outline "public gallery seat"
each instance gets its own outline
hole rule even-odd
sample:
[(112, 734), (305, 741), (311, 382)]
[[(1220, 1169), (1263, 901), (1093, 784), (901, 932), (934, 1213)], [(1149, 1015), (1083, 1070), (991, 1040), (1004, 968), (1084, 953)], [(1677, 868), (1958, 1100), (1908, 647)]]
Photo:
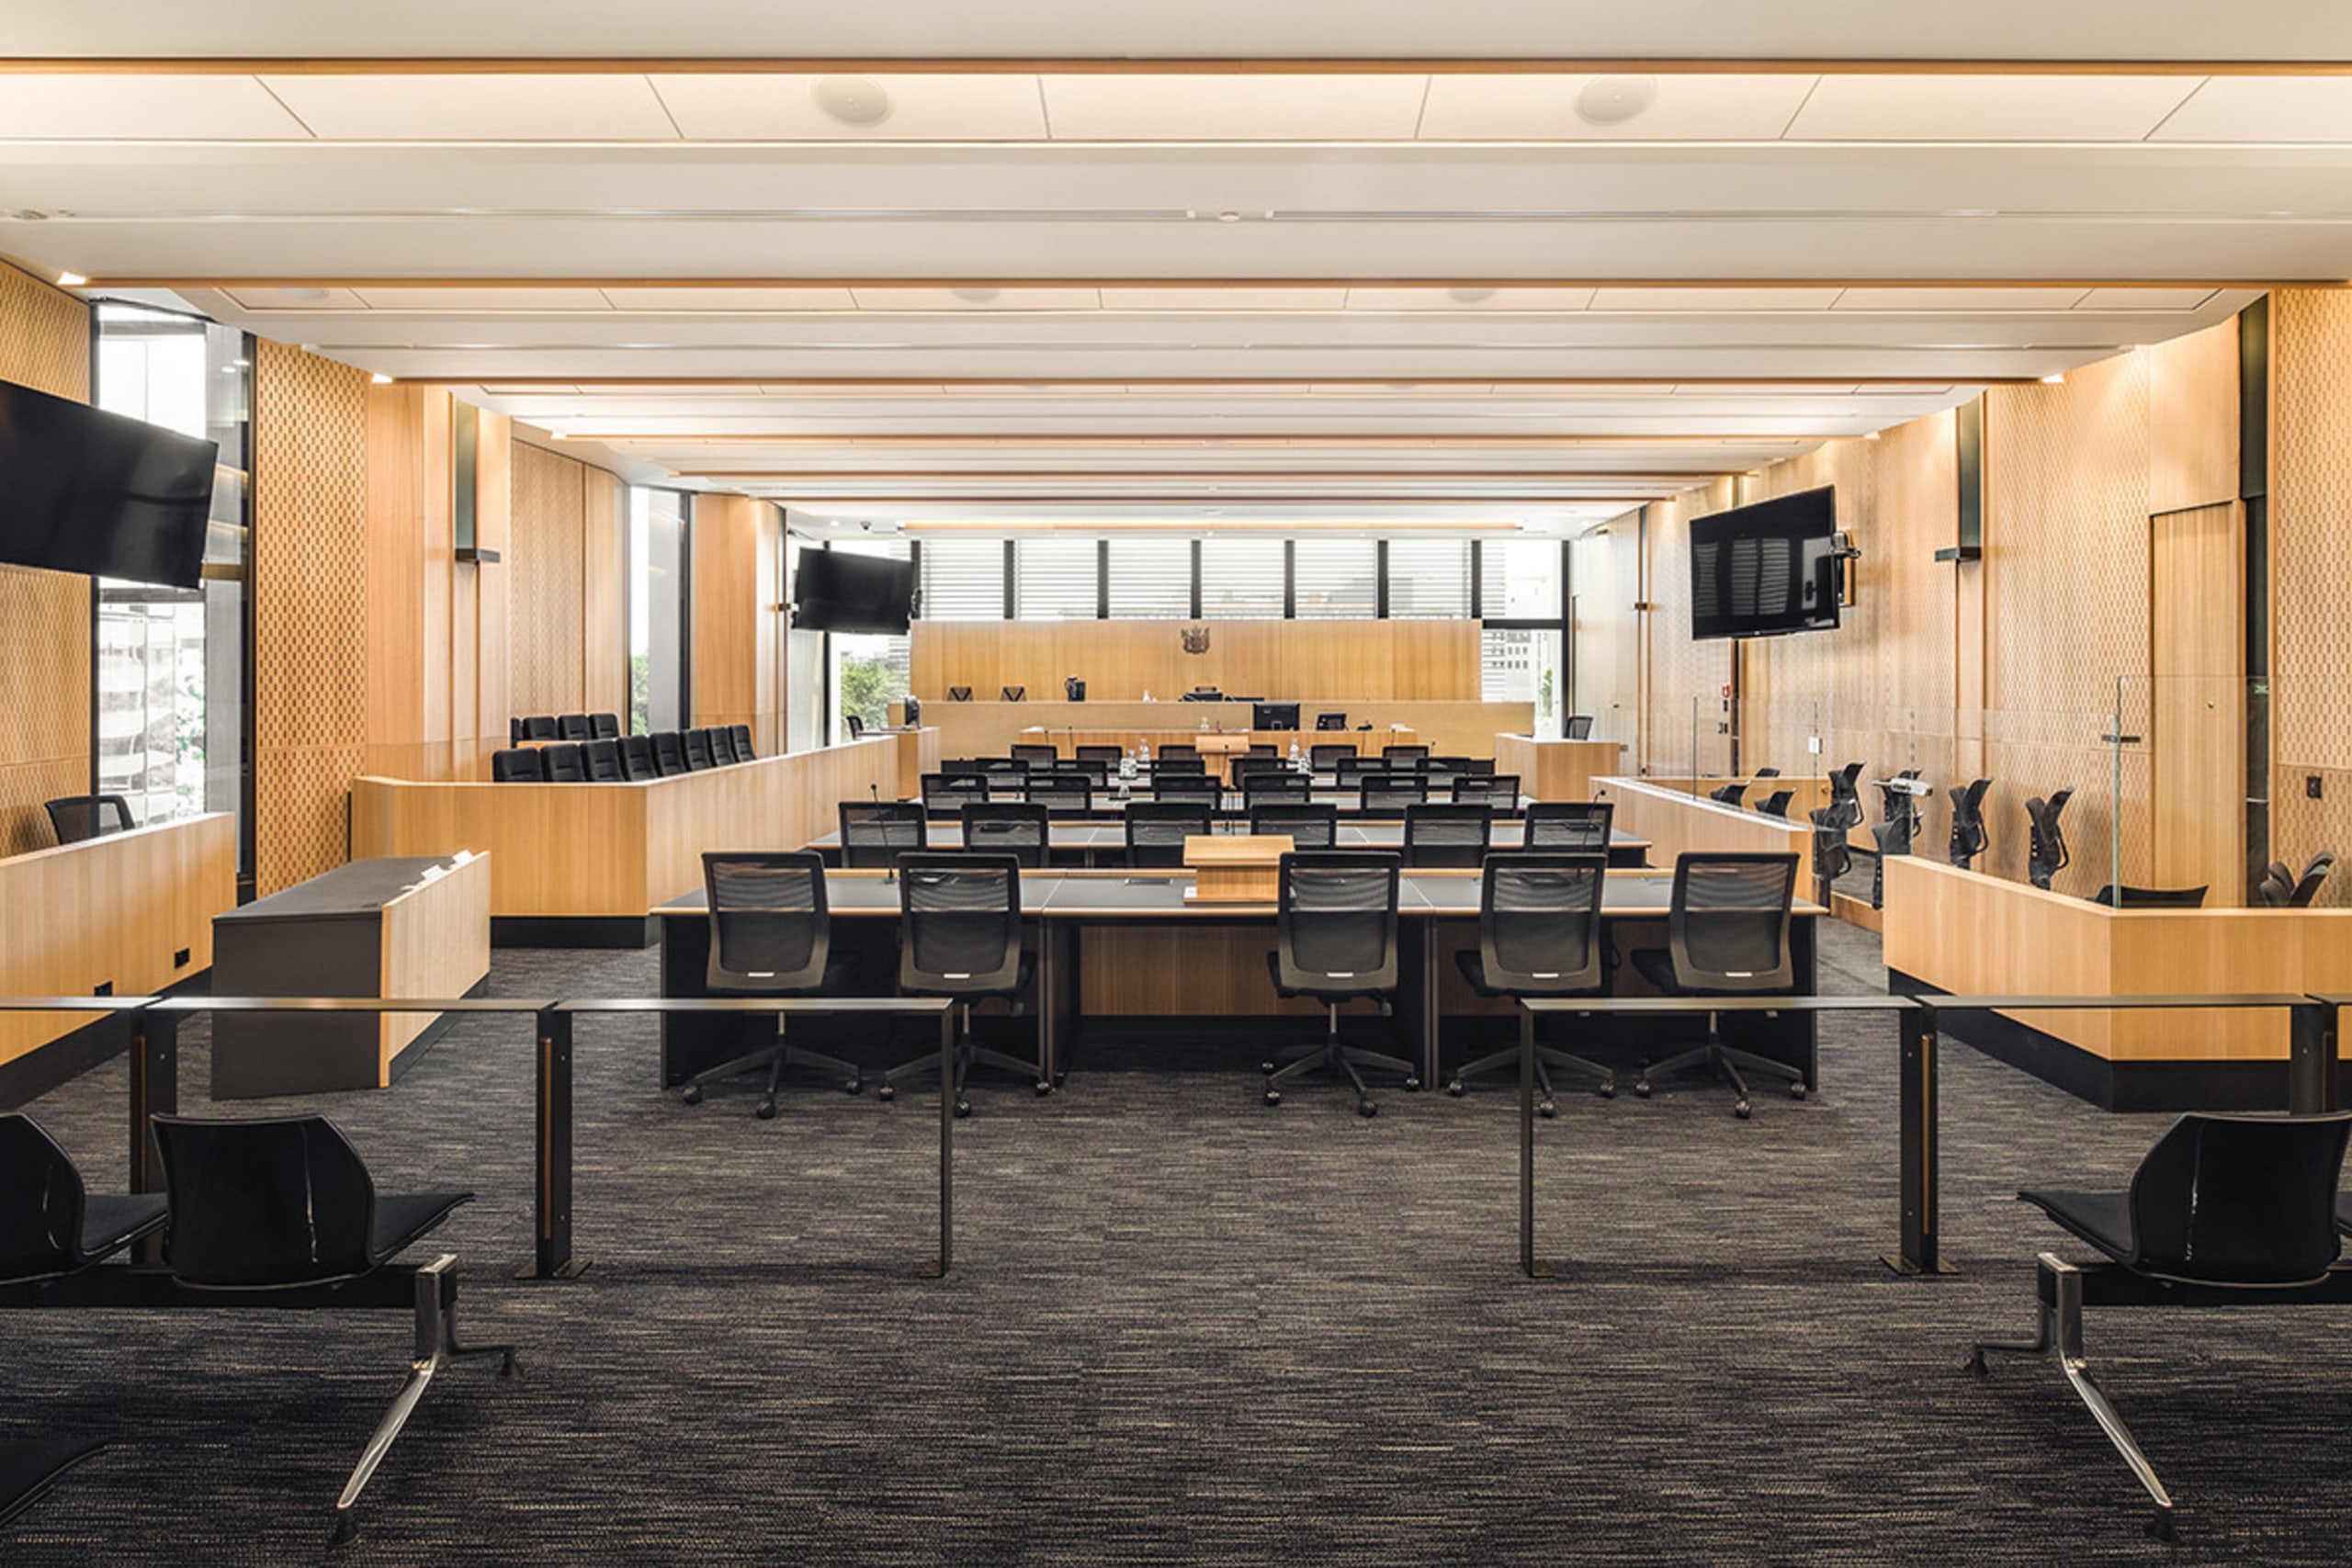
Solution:
[(1277, 946), (1267, 961), (1278, 996), (1316, 999), (1326, 1010), (1327, 1027), (1321, 1043), (1283, 1052), (1289, 1065), (1266, 1062), (1266, 1104), (1281, 1104), (1281, 1086), (1318, 1069), (1345, 1078), (1356, 1090), (1360, 1115), (1373, 1117), (1377, 1109), (1360, 1070), (1370, 1066), (1403, 1074), (1407, 1089), (1419, 1089), (1418, 1067), (1401, 1057), (1344, 1044), (1340, 1035), (1340, 1007), (1348, 1000), (1374, 998), (1386, 1017), (1398, 984), (1398, 928), (1399, 858), (1385, 852), (1291, 852), (1281, 856), (1278, 872)]
[(581, 743), (563, 741), (544, 746), (538, 749), (548, 783), (572, 783), (586, 782), (588, 778), (585, 761)]
[(102, 1262), (164, 1225), (167, 1204), (164, 1195), (89, 1195), (77, 1165), (38, 1122), (22, 1113), (0, 1114), (0, 1285), (65, 1277)]
[(516, 748), (496, 750), (491, 760), (492, 782), (545, 782), (546, 775), (540, 750), (537, 748)]
[(130, 831), (134, 826), (127, 799), (118, 793), (60, 797), (43, 802), (58, 843), (62, 845), (83, 841), (108, 834)]

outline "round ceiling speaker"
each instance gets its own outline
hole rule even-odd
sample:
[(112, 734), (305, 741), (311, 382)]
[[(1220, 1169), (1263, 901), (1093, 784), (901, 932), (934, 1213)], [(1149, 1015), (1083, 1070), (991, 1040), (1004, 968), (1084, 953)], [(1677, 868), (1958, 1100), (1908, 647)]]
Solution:
[(1455, 302), (1467, 305), (1482, 303), (1493, 299), (1498, 291), (1494, 288), (1473, 287), (1457, 287), (1447, 289), (1448, 297)]
[(817, 79), (811, 85), (811, 97), (826, 115), (843, 124), (862, 128), (876, 126), (888, 118), (894, 108), (888, 90), (869, 77), (854, 75), (828, 75)]
[(1001, 289), (990, 287), (961, 287), (950, 289), (951, 294), (959, 300), (973, 304), (987, 304), (996, 300), (1001, 297)]
[(1579, 118), (1597, 126), (1614, 126), (1632, 120), (1652, 107), (1658, 94), (1657, 78), (1647, 75), (1616, 75), (1595, 78), (1578, 93), (1574, 108)]

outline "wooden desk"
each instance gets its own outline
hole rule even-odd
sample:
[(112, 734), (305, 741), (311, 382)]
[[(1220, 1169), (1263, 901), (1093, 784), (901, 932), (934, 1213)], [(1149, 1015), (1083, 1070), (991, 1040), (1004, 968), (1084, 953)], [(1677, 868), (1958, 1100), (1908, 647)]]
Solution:
[(899, 743), (899, 781), (897, 794), (901, 798), (920, 798), (922, 775), (939, 772), (942, 756), (940, 731), (935, 726), (870, 733), (896, 734)]
[[(1054, 820), (1048, 825), (1048, 846), (1056, 865), (1115, 868), (1125, 865), (1125, 824), (1087, 820)], [(1359, 818), (1350, 815), (1338, 825), (1335, 848), (1402, 850), (1403, 829), (1400, 821)], [(1647, 841), (1613, 829), (1607, 855), (1611, 868), (1637, 869), (1646, 866)], [(961, 823), (956, 818), (933, 818), (926, 823), (927, 849), (953, 851), (962, 848)], [(1508, 851), (1524, 848), (1524, 821), (1500, 818), (1492, 824), (1490, 848)], [(830, 864), (839, 864), (840, 835), (837, 829), (812, 840), (808, 847), (817, 850)], [(1245, 826), (1227, 820), (1217, 825), (1218, 832), (1239, 832)]]
[(1540, 739), (1521, 734), (1497, 734), (1492, 744), (1497, 773), (1520, 776), (1521, 795), (1544, 802), (1577, 802), (1591, 800), (1596, 780), (1621, 773), (1623, 744), (1616, 741)]
[[(1251, 705), (1239, 703), (1189, 704), (1166, 699), (1151, 702), (1097, 699), (1082, 703), (1035, 700), (1018, 703), (936, 701), (924, 694), (922, 720), (942, 730), (942, 754), (949, 759), (1004, 754), (1026, 728), (1043, 728), (1067, 746), (1071, 730), (1104, 736), (1103, 743), (1141, 733), (1197, 731), (1203, 716), (1227, 733), (1250, 733), (1256, 719)], [(1299, 701), (1302, 745), (1386, 733), (1400, 726), (1437, 754), (1484, 755), (1497, 732), (1524, 732), (1534, 725), (1533, 704), (1461, 701), (1347, 699), (1265, 691), (1268, 700)], [(1349, 728), (1319, 733), (1312, 728), (1321, 712), (1344, 713)], [(975, 690), (993, 695), (997, 686), (984, 683)], [(1374, 727), (1368, 732), (1354, 728), (1368, 723)], [(1280, 731), (1285, 745), (1293, 732)], [(1033, 700), (1041, 692), (1032, 683)]]
[[(2352, 989), (2352, 910), (2255, 908), (2119, 909), (1915, 855), (1885, 863), (1883, 949), (1892, 987), (1984, 995), (2069, 996), (2256, 993), (2318, 994)], [(1970, 1026), (1969, 1042), (2109, 1110), (2273, 1109), (2285, 1102), (2290, 1023), (2284, 1010), (2133, 1010), (2116, 1011), (2036, 1010), (1986, 1030)]]
[[(208, 814), (0, 860), (0, 996), (89, 996), (104, 986), (116, 995), (153, 994), (202, 973), (212, 965), (212, 916), (235, 905), (235, 819), (225, 814)], [(89, 1014), (27, 1011), (0, 1015), (0, 1104), (14, 1103), (45, 1091), (119, 1049), (127, 1036), (120, 1029), (92, 1028)], [(36, 1060), (40, 1048), (70, 1035), (90, 1044)]]
[(1052, 744), (1060, 757), (1074, 758), (1076, 746), (1116, 746), (1129, 752), (1139, 743), (1148, 745), (1155, 757), (1168, 745), (1192, 746), (1214, 772), (1228, 773), (1232, 757), (1244, 754), (1251, 745), (1271, 745), (1285, 758), (1291, 743), (1297, 742), (1303, 756), (1313, 744), (1351, 744), (1360, 756), (1380, 756), (1385, 747), (1423, 744), (1417, 732), (1408, 729), (1335, 732), (1244, 730), (1186, 730), (1179, 728), (1124, 730), (1054, 729), (1034, 727), (1022, 729), (1017, 739), (1023, 744)]
[(1679, 854), (1693, 851), (1747, 851), (1794, 853), (1800, 857), (1801, 888), (1811, 888), (1813, 874), (1812, 838), (1809, 821), (1782, 819), (1687, 793), (1688, 785), (1611, 775), (1595, 781), (1595, 798), (1615, 802), (1611, 823), (1652, 842), (1655, 863), (1669, 870)]

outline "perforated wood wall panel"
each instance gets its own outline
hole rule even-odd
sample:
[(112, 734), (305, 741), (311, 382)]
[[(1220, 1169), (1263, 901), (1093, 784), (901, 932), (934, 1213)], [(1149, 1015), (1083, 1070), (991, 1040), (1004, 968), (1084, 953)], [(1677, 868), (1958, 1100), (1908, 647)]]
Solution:
[(368, 728), (367, 374), (266, 340), (257, 342), (254, 378), (254, 587), (256, 626), (256, 881), (263, 895), (330, 869), (346, 859), (348, 786), (364, 764)]
[(1645, 637), (1647, 675), (1645, 761), (1649, 772), (1664, 775), (1721, 774), (1729, 767), (1730, 745), (1722, 689), (1730, 682), (1733, 643), (1724, 640), (1695, 641), (1691, 638), (1688, 520), (1732, 505), (1732, 487), (1727, 480), (1652, 505), (1648, 516)]
[[(41, 801), (88, 791), (89, 784), (91, 599), (87, 579), (69, 574), (0, 567), (0, 854), (15, 854), (54, 842)], [(56, 395), (87, 400), (90, 346), (88, 310), (79, 299), (0, 264), (0, 378)]]
[[(2274, 602), (2272, 854), (2298, 871), (2312, 852), (2329, 848), (2352, 860), (2352, 637), (2347, 637), (2347, 604), (2352, 604), (2352, 297), (2332, 290), (2283, 289), (2272, 294), (2274, 391), (2271, 504)], [(2352, 903), (2352, 874), (2337, 873), (2323, 889), (2319, 903), (2339, 907)], [(2305, 786), (2319, 778), (2323, 798), (2310, 799)]]

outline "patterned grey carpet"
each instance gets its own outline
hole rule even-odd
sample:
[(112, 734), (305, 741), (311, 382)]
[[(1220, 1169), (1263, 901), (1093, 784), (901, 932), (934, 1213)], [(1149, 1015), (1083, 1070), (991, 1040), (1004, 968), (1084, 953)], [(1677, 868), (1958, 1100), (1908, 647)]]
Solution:
[[(1565, 1277), (1538, 1284), (1515, 1275), (1515, 1117), (1500, 1079), (1460, 1100), (1389, 1091), (1373, 1122), (1329, 1087), (1260, 1106), (1253, 1051), (1197, 1043), (1176, 1072), (1106, 1049), (1053, 1100), (988, 1084), (958, 1137), (958, 1273), (943, 1283), (915, 1275), (933, 1239), (933, 1100), (921, 1090), (890, 1106), (807, 1086), (763, 1125), (747, 1086), (691, 1109), (654, 1091), (651, 1022), (590, 1020), (581, 1031), (579, 1242), (594, 1270), (570, 1285), (509, 1280), (527, 1248), (531, 1074), (526, 1020), (464, 1023), (390, 1093), (311, 1098), (351, 1131), (386, 1186), (467, 1184), (481, 1196), (435, 1239), (463, 1259), (468, 1329), (522, 1348), (520, 1385), (467, 1365), (445, 1372), (371, 1488), (345, 1563), (1266, 1564), (2343, 1562), (2352, 1556), (2352, 1391), (2339, 1319), (2324, 1312), (2093, 1316), (2093, 1363), (2184, 1503), (2182, 1547), (2144, 1541), (2140, 1492), (2052, 1367), (2013, 1363), (1982, 1384), (1959, 1371), (1971, 1336), (2026, 1327), (2031, 1255), (2061, 1238), (2009, 1196), (2018, 1184), (2120, 1181), (2163, 1120), (2107, 1115), (1964, 1049), (1946, 1054), (1944, 1230), (1960, 1278), (1903, 1282), (1883, 1269), (1895, 1208), (1893, 1025), (1881, 1018), (1824, 1023), (1824, 1093), (1802, 1106), (1765, 1093), (1744, 1125), (1709, 1087), (1608, 1102), (1573, 1094), (1541, 1135), (1541, 1239)], [(119, 1438), (0, 1537), (0, 1562), (27, 1565), (319, 1562), (333, 1495), (401, 1371), (409, 1325), (395, 1314), (212, 1313), (0, 1317), (0, 1441), (62, 1429)], [(122, 1179), (119, 1062), (31, 1108), (105, 1184)], [(501, 952), (498, 991), (629, 994), (654, 986), (651, 954)], [(1825, 932), (1825, 989), (1883, 988), (1874, 938), (1839, 926)], [(208, 1111), (203, 1030), (187, 1047), (183, 1103)]]

